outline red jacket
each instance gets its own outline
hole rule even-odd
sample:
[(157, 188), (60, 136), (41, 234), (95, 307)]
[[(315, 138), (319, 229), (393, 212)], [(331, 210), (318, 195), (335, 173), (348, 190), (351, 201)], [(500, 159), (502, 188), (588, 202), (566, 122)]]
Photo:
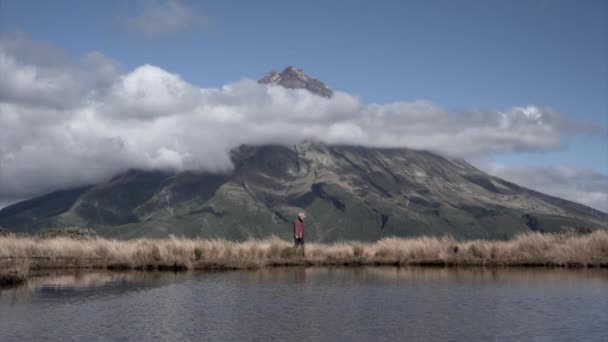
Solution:
[(297, 218), (293, 225), (294, 231), (294, 238), (303, 238), (304, 234), (304, 225), (303, 221), (299, 218)]

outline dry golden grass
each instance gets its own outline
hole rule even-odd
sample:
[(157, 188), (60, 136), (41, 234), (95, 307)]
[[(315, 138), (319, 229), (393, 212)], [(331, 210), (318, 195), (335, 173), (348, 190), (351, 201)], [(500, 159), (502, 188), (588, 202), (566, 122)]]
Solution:
[(291, 243), (274, 237), (266, 239), (237, 242), (217, 240), (183, 239), (179, 238), (157, 239), (119, 240), (99, 239), (78, 240), (66, 238), (43, 239), (16, 237), (0, 237), (0, 273), (22, 274), (30, 269), (64, 268), (187, 269), (235, 269), (287, 265), (409, 265), (467, 266), (472, 265), (503, 266), (608, 267), (608, 230), (599, 230), (590, 234), (578, 235), (530, 233), (518, 236), (511, 241), (488, 241), (484, 240), (460, 241), (448, 237), (386, 238), (374, 243), (350, 242), (341, 242), (330, 244), (310, 243), (306, 245), (305, 255), (302, 250), (294, 250)]

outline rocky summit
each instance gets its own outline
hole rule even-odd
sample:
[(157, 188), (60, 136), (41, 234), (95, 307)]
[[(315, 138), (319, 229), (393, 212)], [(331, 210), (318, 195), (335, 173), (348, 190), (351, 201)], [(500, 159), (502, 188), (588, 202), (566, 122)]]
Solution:
[(262, 84), (275, 84), (280, 85), (286, 88), (295, 89), (305, 89), (315, 94), (329, 98), (333, 96), (333, 90), (331, 89), (320, 80), (312, 78), (305, 74), (303, 70), (292, 66), (289, 66), (279, 73), (274, 70), (271, 71), (262, 78), (258, 82)]

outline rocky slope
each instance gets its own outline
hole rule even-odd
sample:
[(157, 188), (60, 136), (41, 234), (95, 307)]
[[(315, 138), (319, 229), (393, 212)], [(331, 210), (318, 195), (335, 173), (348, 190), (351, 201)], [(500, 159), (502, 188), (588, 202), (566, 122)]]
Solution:
[(563, 225), (594, 227), (608, 226), (608, 214), (565, 200), (536, 192), (484, 173), (462, 160), (451, 160), (429, 152), (404, 149), (380, 149), (349, 146), (329, 146), (319, 143), (307, 142), (294, 146), (243, 146), (233, 151), (234, 171), (228, 174), (209, 174), (130, 171), (102, 184), (57, 192), (10, 206), (0, 211), (0, 225), (14, 231), (35, 231), (49, 227), (72, 226), (90, 227), (107, 236), (127, 237), (179, 235), (236, 239), (258, 238), (273, 234), (286, 238), (290, 236), (291, 222), (299, 210), (307, 213), (307, 239), (322, 241), (351, 240), (374, 240), (388, 236), (436, 235), (448, 234), (463, 238), (507, 238), (517, 233), (533, 230), (556, 231)]

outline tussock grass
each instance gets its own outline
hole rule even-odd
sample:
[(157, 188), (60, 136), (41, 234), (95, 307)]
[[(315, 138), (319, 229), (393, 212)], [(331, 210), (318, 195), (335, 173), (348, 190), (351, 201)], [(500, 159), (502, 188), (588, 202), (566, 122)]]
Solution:
[(529, 233), (520, 235), (509, 241), (491, 241), (483, 240), (461, 241), (446, 237), (386, 238), (373, 243), (353, 242), (340, 242), (331, 244), (311, 243), (306, 245), (305, 250), (292, 248), (292, 244), (276, 237), (242, 242), (234, 242), (220, 239), (210, 240), (176, 238), (160, 239), (115, 240), (98, 238), (81, 240), (62, 237), (48, 239), (8, 236), (0, 237), (0, 274), (26, 275), (28, 269), (79, 268), (139, 269), (241, 269), (274, 266), (302, 265), (309, 266), (346, 265), (393, 265), (482, 266), (546, 266), (569, 267), (608, 267), (608, 230), (599, 230), (586, 235)]

